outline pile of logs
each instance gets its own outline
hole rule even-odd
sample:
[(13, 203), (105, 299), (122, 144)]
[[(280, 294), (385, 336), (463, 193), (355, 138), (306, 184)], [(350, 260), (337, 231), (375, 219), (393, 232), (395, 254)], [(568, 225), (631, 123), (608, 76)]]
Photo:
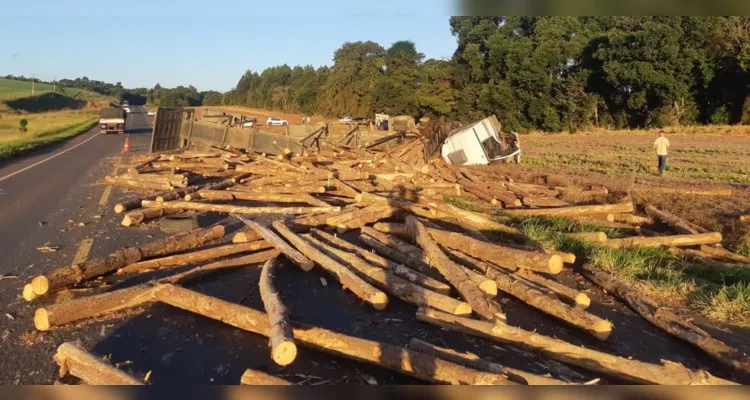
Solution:
[[(635, 234), (625, 239), (610, 239), (601, 231), (570, 236), (616, 248), (631, 246), (669, 246), (686, 255), (728, 257), (731, 253), (717, 246), (722, 237), (663, 211), (647, 206), (648, 217), (635, 216), (633, 203), (575, 205), (560, 200), (566, 192), (577, 191), (586, 197), (604, 199), (606, 188), (559, 185), (551, 177), (546, 184), (521, 183), (488, 169), (457, 167), (438, 161), (420, 163), (410, 159), (424, 149), (418, 139), (385, 151), (333, 149), (298, 155), (281, 148), (278, 156), (219, 149), (137, 157), (120, 166), (127, 171), (106, 181), (138, 190), (138, 194), (115, 205), (115, 212), (123, 214), (122, 225), (132, 227), (179, 214), (209, 213), (227, 217), (217, 224), (50, 271), (31, 280), (22, 294), (29, 301), (108, 275), (125, 279), (135, 274), (188, 266), (192, 268), (138, 285), (40, 307), (34, 315), (34, 326), (41, 331), (158, 301), (269, 338), (271, 360), (282, 367), (294, 362), (299, 346), (376, 365), (429, 382), (447, 384), (566, 384), (562, 377), (535, 374), (416, 339), (406, 348), (347, 335), (292, 321), (274, 283), (275, 267), (283, 259), (305, 273), (317, 267), (336, 280), (367, 309), (385, 310), (394, 298), (414, 306), (419, 321), (538, 353), (555, 360), (629, 382), (657, 384), (732, 384), (727, 380), (672, 362), (653, 364), (590, 349), (515, 327), (505, 314), (498, 297), (511, 297), (584, 334), (605, 342), (617, 326), (590, 311), (590, 296), (557, 280), (556, 276), (576, 262), (576, 256), (535, 244), (491, 240), (485, 234), (490, 231), (522, 236), (516, 228), (497, 221), (534, 216), (563, 217)], [(627, 285), (587, 265), (581, 274), (622, 300), (649, 321), (739, 371), (750, 371), (746, 357), (689, 323), (681, 321)], [(265, 310), (259, 311), (190, 290), (185, 285), (219, 271), (250, 266), (260, 268), (259, 291)], [(137, 384), (142, 382), (107, 365), (74, 344), (63, 344), (55, 357), (62, 369), (89, 383)], [(249, 368), (242, 377), (242, 384), (287, 384), (291, 383)], [(675, 235), (642, 236), (641, 225), (654, 225), (658, 220), (675, 230)], [(495, 218), (454, 206), (456, 198), (498, 215), (501, 210), (507, 216)], [(338, 235), (357, 230), (347, 241)], [(730, 261), (747, 262), (735, 254)], [(239, 229), (229, 235), (230, 226)]]

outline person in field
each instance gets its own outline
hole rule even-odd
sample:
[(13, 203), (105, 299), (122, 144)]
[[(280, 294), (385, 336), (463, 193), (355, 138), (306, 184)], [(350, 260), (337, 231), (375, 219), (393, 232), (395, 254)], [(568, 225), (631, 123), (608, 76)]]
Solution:
[(659, 136), (654, 143), (653, 147), (656, 152), (658, 160), (658, 175), (661, 176), (663, 172), (666, 167), (666, 161), (668, 150), (670, 146), (669, 140), (664, 136), (664, 132), (660, 132)]

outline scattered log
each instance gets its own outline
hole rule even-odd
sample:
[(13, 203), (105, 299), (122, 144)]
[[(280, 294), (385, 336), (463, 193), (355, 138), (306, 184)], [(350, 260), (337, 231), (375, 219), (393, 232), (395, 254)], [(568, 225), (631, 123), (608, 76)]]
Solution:
[(472, 353), (468, 352), (464, 353), (454, 350), (437, 346), (420, 340), (412, 337), (407, 348), (427, 354), (474, 369), (499, 374), (506, 376), (511, 380), (520, 384), (527, 385), (567, 385), (568, 383), (564, 381), (523, 371), (483, 359)]
[(31, 283), (35, 294), (40, 296), (80, 282), (89, 279), (113, 272), (118, 269), (146, 258), (162, 256), (199, 247), (212, 240), (218, 239), (224, 236), (225, 232), (224, 226), (217, 225), (213, 227), (175, 236), (138, 247), (126, 248), (112, 253), (106, 258), (96, 258), (68, 267), (59, 268), (45, 275), (41, 275), (34, 278)]
[(433, 271), (429, 264), (414, 255), (409, 253), (414, 247), (391, 236), (384, 235), (366, 226), (361, 229), (360, 241), (373, 249), (378, 253), (385, 257), (414, 269), (422, 273), (430, 275)]
[(109, 176), (105, 176), (105, 182), (115, 185), (128, 187), (132, 187), (140, 189), (165, 190), (169, 190), (174, 187), (167, 182), (155, 182), (126, 179), (118, 177)]
[(620, 213), (616, 214), (613, 214), (613, 222), (622, 223), (630, 225), (650, 225), (654, 223), (654, 221), (652, 218), (637, 216), (632, 214), (624, 213)]
[(471, 315), (472, 309), (469, 304), (423, 288), (380, 268), (374, 267), (354, 254), (333, 248), (310, 236), (305, 236), (314, 246), (335, 260), (343, 264), (348, 265), (383, 291), (395, 296), (412, 305), (429, 307), (457, 315)]
[(77, 344), (73, 342), (67, 342), (62, 344), (58, 347), (53, 359), (60, 367), (59, 375), (61, 378), (68, 374), (77, 377), (87, 384), (92, 385), (143, 385), (143, 382), (122, 371), (83, 349)]
[(200, 203), (187, 201), (173, 201), (164, 203), (160, 203), (149, 201), (143, 201), (143, 206), (150, 208), (161, 207), (174, 209), (191, 210), (207, 212), (215, 212), (231, 214), (266, 215), (267, 214), (303, 214), (319, 212), (335, 212), (340, 211), (340, 207), (257, 207), (237, 206), (221, 204)]
[[(438, 358), (385, 343), (358, 338), (308, 325), (292, 322), (295, 341), (299, 344), (319, 351), (373, 364), (429, 382), (449, 384), (514, 384), (501, 375), (478, 371), (463, 367)], [(241, 329), (268, 337), (270, 333), (270, 326), (264, 313), (232, 303), (173, 285), (163, 285), (153, 292), (155, 299), (178, 308), (211, 318)]]
[(570, 206), (570, 203), (560, 200), (556, 198), (546, 197), (537, 197), (525, 196), (522, 200), (523, 206), (544, 208), (547, 207), (563, 207)]
[(34, 293), (32, 285), (29, 282), (29, 284), (25, 284), (22, 290), (22, 297), (27, 301), (31, 301), (33, 300), (38, 296)]
[(676, 247), (706, 244), (712, 244), (721, 243), (722, 237), (720, 233), (716, 232), (711, 233), (688, 235), (677, 235), (653, 237), (637, 237), (618, 239), (610, 239), (602, 245), (613, 248), (640, 247), (656, 247), (663, 246), (668, 247), (672, 246)]
[[(217, 190), (206, 190), (204, 189), (193, 194), (186, 196), (184, 200), (189, 201), (200, 198), (208, 199), (221, 198), (227, 198), (231, 201), (236, 200), (278, 203), (308, 203), (309, 200), (295, 194), (281, 193), (258, 193), (241, 191)], [(323, 204), (324, 207), (330, 206), (327, 204)]]
[(695, 234), (702, 233), (688, 225), (685, 220), (668, 212), (660, 210), (656, 208), (651, 205), (646, 205), (646, 212), (653, 217), (662, 221), (669, 225), (673, 230), (679, 234)]
[(292, 383), (288, 381), (281, 378), (276, 377), (263, 372), (251, 369), (246, 369), (242, 376), (241, 375), (240, 384), (245, 385), (257, 385), (270, 386), (293, 385)]
[(493, 195), (487, 192), (486, 188), (483, 188), (479, 185), (473, 183), (465, 179), (459, 179), (458, 182), (463, 190), (471, 194), (484, 201), (493, 205), (497, 205), (499, 202)]
[(623, 301), (645, 319), (666, 332), (674, 336), (694, 345), (719, 362), (733, 368), (740, 373), (747, 374), (750, 370), (750, 359), (740, 351), (727, 345), (696, 326), (687, 318), (677, 315), (667, 308), (660, 306), (640, 291), (633, 288), (623, 281), (590, 265), (584, 265), (581, 270), (582, 275), (608, 292)]
[(693, 384), (718, 384), (731, 385), (736, 383), (713, 376), (705, 370), (693, 370), (686, 368), (680, 364), (668, 361), (662, 361), (663, 365), (656, 365), (601, 352), (511, 326), (498, 321), (493, 323), (455, 316), (435, 310), (421, 308), (416, 312), (417, 319), (450, 330), (479, 337), (541, 353), (550, 358), (596, 372), (605, 374), (629, 381), (644, 384), (684, 385)]
[(743, 256), (729, 251), (722, 247), (715, 247), (711, 246), (701, 245), (700, 250), (711, 255), (713, 258), (717, 258), (742, 263), (750, 263), (750, 257)]
[(251, 242), (262, 239), (256, 232), (249, 228), (245, 227), (236, 232), (233, 237), (232, 242), (236, 244), (239, 243), (246, 243)]
[(305, 272), (310, 271), (314, 266), (314, 262), (292, 247), (273, 232), (255, 222), (238, 217), (244, 224), (267, 242), (269, 243), (283, 254), (286, 258)]
[(570, 181), (568, 177), (563, 175), (549, 175), (545, 177), (545, 181), (547, 185), (564, 187), (570, 185)]
[(630, 213), (634, 211), (633, 202), (626, 202), (628, 203), (614, 204), (590, 205), (552, 208), (536, 209), (514, 210), (507, 210), (508, 213), (519, 216), (550, 216), (557, 217), (576, 216), (598, 214)]
[(566, 233), (565, 235), (569, 237), (585, 241), (588, 241), (600, 243), (607, 242), (608, 238), (605, 232), (578, 232), (574, 233)]
[(355, 229), (380, 220), (392, 217), (400, 212), (401, 208), (392, 207), (386, 204), (375, 203), (369, 206), (354, 211), (350, 213), (329, 217), (325, 222), (330, 226), (340, 228), (339, 232), (351, 229)]
[(728, 263), (714, 260), (711, 254), (698, 250), (677, 248), (673, 247), (669, 248), (669, 250), (672, 254), (693, 260), (712, 268), (729, 271), (736, 270), (739, 268), (750, 268), (750, 265), (746, 265), (733, 263)]
[(413, 217), (409, 215), (406, 219), (409, 231), (412, 233), (414, 239), (424, 251), (424, 255), (430, 260), (430, 264), (440, 272), (456, 289), (478, 315), (488, 320), (492, 320), (496, 319), (495, 312), (495, 307), (491, 306), (487, 298), (483, 293), (478, 286), (469, 276), (464, 269), (455, 264), (443, 253), (422, 224)]
[(746, 215), (742, 215), (738, 217), (739, 221), (744, 222), (750, 222), (750, 214)]
[(126, 274), (145, 271), (149, 270), (162, 269), (198, 263), (220, 258), (241, 253), (268, 249), (273, 246), (264, 240), (258, 240), (253, 242), (232, 244), (200, 250), (188, 253), (175, 255), (143, 261), (128, 265), (117, 270), (117, 274)]
[(413, 283), (438, 293), (445, 295), (450, 294), (451, 290), (448, 285), (431, 277), (398, 263), (389, 260), (355, 245), (320, 230), (314, 229), (310, 231), (313, 236), (321, 240), (339, 248), (358, 255), (372, 264), (390, 272)]
[(646, 187), (640, 188), (636, 190), (651, 191), (655, 191), (666, 194), (688, 195), (707, 196), (732, 196), (734, 193), (732, 189), (700, 189), (689, 187), (657, 187), (650, 186)]
[(232, 186), (235, 184), (230, 180), (225, 180), (213, 184), (197, 185), (187, 187), (187, 188), (175, 190), (162, 195), (156, 197), (154, 201), (161, 202), (167, 202), (175, 200), (187, 195), (203, 189), (210, 190), (222, 190)]
[(343, 287), (352, 291), (356, 296), (370, 304), (376, 309), (381, 310), (387, 306), (388, 302), (388, 298), (386, 294), (371, 285), (360, 278), (349, 269), (322, 253), (307, 242), (298, 236), (287, 227), (280, 221), (278, 220), (273, 222), (273, 226), (279, 234), (287, 240), (303, 254), (327, 271), (336, 277)]
[(183, 210), (179, 209), (151, 208), (149, 209), (140, 210), (128, 212), (123, 218), (121, 224), (127, 227), (140, 225), (142, 223), (147, 220), (158, 218), (164, 216), (178, 214), (183, 212)]
[(273, 281), (276, 259), (272, 258), (265, 262), (262, 268), (259, 283), (259, 289), (264, 308), (268, 316), (268, 320), (271, 327), (269, 334), (272, 359), (279, 365), (284, 366), (291, 364), (297, 356), (297, 348), (295, 344), (291, 326), (288, 319), (288, 313), (285, 306), (282, 302), (274, 285)]

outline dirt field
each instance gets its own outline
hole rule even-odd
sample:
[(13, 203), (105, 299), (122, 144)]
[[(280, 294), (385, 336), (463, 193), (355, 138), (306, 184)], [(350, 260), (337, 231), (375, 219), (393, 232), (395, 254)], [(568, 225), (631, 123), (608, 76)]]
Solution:
[[(302, 120), (303, 116), (298, 114), (289, 114), (281, 112), (230, 106), (202, 106), (200, 107), (193, 107), (196, 111), (196, 117), (201, 120), (203, 109), (209, 109), (245, 115), (249, 117), (257, 117), (261, 125), (265, 125), (266, 118), (275, 117), (285, 119), (291, 124), (303, 124)], [(311, 123), (326, 122), (325, 118), (321, 116), (311, 116)]]

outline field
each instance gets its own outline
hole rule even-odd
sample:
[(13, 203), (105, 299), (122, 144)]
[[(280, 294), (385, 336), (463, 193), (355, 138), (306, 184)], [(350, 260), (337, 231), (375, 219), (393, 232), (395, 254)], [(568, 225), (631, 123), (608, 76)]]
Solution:
[[(4, 100), (21, 97), (32, 95), (32, 82), (11, 80), (11, 79), (0, 78), (0, 100)], [(49, 84), (37, 83), (34, 84), (34, 94), (39, 94), (45, 92), (50, 92), (54, 90), (54, 86)], [(74, 98), (82, 90), (78, 88), (67, 88), (65, 94)]]
[(25, 115), (22, 117), (28, 120), (27, 132), (19, 131), (19, 122), (22, 118), (21, 116), (10, 118), (0, 119), (0, 159), (6, 158), (45, 144), (69, 137), (86, 130), (98, 121), (98, 110), (93, 109), (89, 110), (69, 110)]
[[(256, 117), (261, 125), (264, 125), (267, 118), (272, 117), (277, 117), (287, 120), (291, 124), (302, 124), (302, 115), (296, 114), (290, 114), (281, 112), (230, 106), (203, 106), (194, 108), (196, 111), (196, 117), (200, 119), (202, 116), (202, 110), (205, 109), (224, 111), (229, 113), (245, 115), (249, 117)], [(311, 116), (311, 122), (314, 123), (327, 121), (324, 117), (318, 116)]]

